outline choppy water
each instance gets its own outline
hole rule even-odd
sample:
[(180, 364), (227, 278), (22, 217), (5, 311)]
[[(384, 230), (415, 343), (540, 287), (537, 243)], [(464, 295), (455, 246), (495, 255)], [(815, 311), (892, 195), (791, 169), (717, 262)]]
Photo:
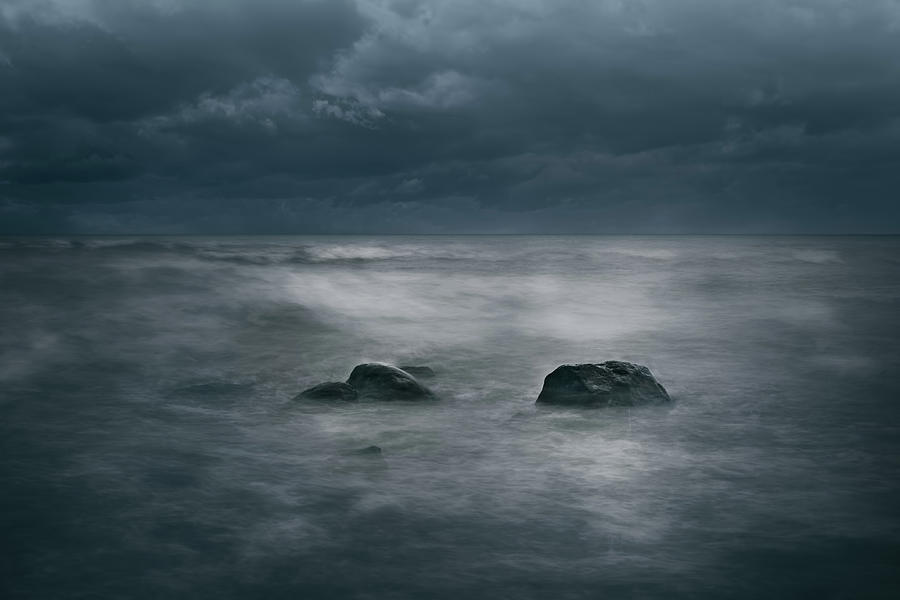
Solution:
[[(6, 598), (624, 598), (897, 597), (900, 586), (900, 343), (900, 237), (408, 237), (172, 238), (0, 239), (1, 576)], [(648, 365), (676, 400), (672, 407), (623, 410), (548, 409), (533, 406), (544, 375), (560, 363), (625, 359)], [(370, 361), (433, 366), (440, 403), (326, 406), (291, 403), (296, 392), (319, 381), (345, 378), (355, 363)], [(374, 443), (384, 449), (383, 459), (347, 453)]]

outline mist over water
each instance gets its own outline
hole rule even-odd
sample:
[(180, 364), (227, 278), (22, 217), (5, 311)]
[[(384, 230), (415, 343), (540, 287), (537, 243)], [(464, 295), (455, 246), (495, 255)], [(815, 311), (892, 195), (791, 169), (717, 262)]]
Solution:
[[(900, 382), (900, 238), (896, 237), (449, 237), (0, 238), (0, 530), (2, 587), (10, 598), (586, 598), (761, 597), (894, 598), (900, 591)], [(647, 365), (676, 401), (671, 406), (608, 410), (557, 409), (534, 406), (544, 376), (561, 363), (624, 359)], [(427, 382), (441, 400), (423, 404), (364, 402), (340, 406), (291, 401), (300, 390), (323, 381), (345, 379), (354, 365), (369, 361), (432, 366), (438, 376)], [(382, 458), (352, 453), (371, 444), (383, 448)]]

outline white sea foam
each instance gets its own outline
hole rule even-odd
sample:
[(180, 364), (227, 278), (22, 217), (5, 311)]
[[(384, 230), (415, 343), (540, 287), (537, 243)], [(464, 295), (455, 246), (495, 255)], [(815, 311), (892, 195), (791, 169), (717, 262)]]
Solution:
[(811, 263), (820, 264), (838, 263), (842, 262), (839, 253), (833, 250), (807, 249), (794, 252), (793, 256), (798, 260)]
[(313, 260), (329, 261), (334, 260), (379, 260), (411, 256), (412, 252), (402, 249), (398, 250), (382, 246), (366, 245), (345, 245), (318, 245), (308, 248), (307, 251)]

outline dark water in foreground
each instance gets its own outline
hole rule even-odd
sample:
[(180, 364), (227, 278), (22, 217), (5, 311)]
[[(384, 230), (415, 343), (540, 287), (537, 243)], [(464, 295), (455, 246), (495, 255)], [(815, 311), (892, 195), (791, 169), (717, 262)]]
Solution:
[[(264, 238), (0, 239), (0, 526), (0, 595), (12, 598), (510, 598), (894, 598), (900, 596), (900, 238), (678, 237), (510, 237)], [(542, 376), (560, 363), (615, 359), (646, 363), (677, 400), (672, 407), (608, 411), (535, 408)], [(368, 360), (433, 366), (440, 402), (426, 405), (364, 404), (336, 407), (291, 403), (292, 395), (315, 382), (345, 378), (354, 364)], [(347, 453), (373, 443), (384, 448), (383, 459)]]

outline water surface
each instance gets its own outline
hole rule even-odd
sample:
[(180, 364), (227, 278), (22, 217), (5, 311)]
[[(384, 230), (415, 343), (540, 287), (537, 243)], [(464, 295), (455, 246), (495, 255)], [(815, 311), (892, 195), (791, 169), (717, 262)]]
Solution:
[[(0, 238), (0, 460), (3, 587), (12, 598), (626, 598), (896, 597), (900, 586), (900, 406), (900, 345), (900, 237), (662, 237), (450, 236), (446, 237)], [(626, 359), (649, 366), (676, 401), (669, 407), (609, 410), (551, 409), (533, 405), (544, 375), (561, 363)], [(355, 363), (429, 364), (438, 374), (431, 384), (441, 401), (424, 405), (367, 403), (337, 406), (292, 402), (297, 392), (320, 381), (345, 379)], [(371, 444), (383, 448), (382, 458), (350, 453)]]

